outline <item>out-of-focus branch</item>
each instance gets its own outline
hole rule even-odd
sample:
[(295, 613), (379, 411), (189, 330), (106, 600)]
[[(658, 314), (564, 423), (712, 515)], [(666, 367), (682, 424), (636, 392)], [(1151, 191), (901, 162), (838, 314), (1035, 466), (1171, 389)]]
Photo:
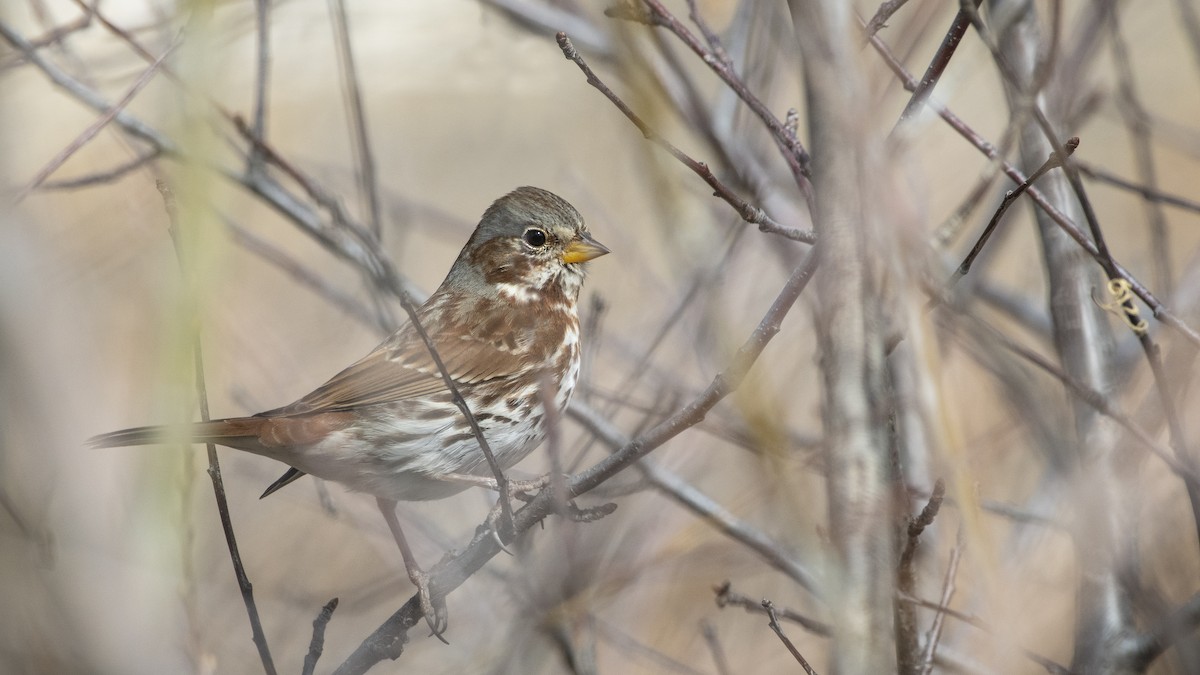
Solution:
[(352, 148), (355, 158), (357, 176), (365, 207), (367, 225), (377, 239), (381, 239), (381, 215), (378, 180), (374, 156), (372, 152), (366, 115), (363, 109), (361, 89), (355, 64), (344, 0), (328, 0), (346, 106), (348, 110), (347, 118), (351, 129)]
[(629, 106), (598, 78), (575, 48), (566, 34), (560, 32), (557, 37), (559, 45), (567, 59), (573, 61), (585, 75), (588, 83), (600, 91), (639, 129), (645, 138), (662, 148), (694, 172), (714, 190), (716, 195), (727, 201), (746, 222), (757, 225), (761, 231), (812, 244), (817, 240), (812, 232), (784, 226), (775, 221), (760, 208), (754, 206), (739, 197), (715, 176), (705, 163), (696, 161), (657, 133), (635, 113)]
[[(1200, 334), (1160, 301), (1152, 292), (1117, 261), (1112, 260), (1117, 275), (1128, 282), (1133, 293), (1150, 307), (1156, 318), (1172, 328), (1195, 345), (1200, 347)], [(1004, 172), (1014, 183), (1019, 184), (1027, 180), (1024, 174), (1002, 158), (996, 147), (985, 139), (950, 110), (931, 101), (929, 105), (933, 106), (938, 115), (960, 135), (989, 159), (998, 162)], [(1030, 188), (1026, 193), (1042, 211), (1077, 244), (1098, 262), (1102, 257), (1094, 242), (1073, 220), (1048, 200), (1046, 196), (1036, 188)], [(919, 85), (915, 79), (894, 56), (877, 34), (869, 42), (910, 92)]]
[[(798, 562), (795, 555), (788, 552), (759, 529), (739, 518), (715, 501), (687, 483), (683, 478), (644, 459), (634, 465), (653, 486), (711, 524), (727, 536), (753, 551), (769, 564), (784, 573), (819, 598), (821, 593), (821, 587), (813, 573)], [(628, 445), (629, 439), (610, 422), (584, 403), (574, 400), (568, 409), (571, 416), (613, 450)]]
[(645, 9), (631, 5), (611, 7), (605, 14), (615, 17), (663, 27), (673, 33), (687, 46), (742, 99), (767, 128), (773, 140), (779, 147), (795, 178), (797, 186), (807, 195), (810, 176), (810, 155), (796, 136), (789, 133), (785, 126), (745, 84), (734, 70), (732, 65), (708, 48), (672, 13), (659, 0), (641, 0), (645, 5)]
[(1134, 670), (1142, 672), (1167, 649), (1180, 639), (1193, 633), (1200, 627), (1200, 594), (1195, 594), (1170, 615), (1129, 645), (1128, 657)]
[[(275, 675), (276, 671), (253, 595), (253, 587), (241, 559), (226, 495), (218, 457), (214, 443), (207, 442), (206, 447), (209, 466), (208, 471), (212, 484), (220, 522), (251, 628), (253, 641), (257, 649), (264, 671), (268, 675)], [(162, 196), (168, 217), (168, 227), (182, 275), (191, 287), (189, 276), (193, 273), (187, 258), (192, 253), (184, 249), (177, 206), (173, 191), (165, 182), (160, 180), (157, 187)], [(193, 359), (196, 394), (201, 422), (207, 422), (211, 419), (209, 410), (202, 351), (198, 327), (190, 337)]]
[(1190, 199), (1165, 192), (1157, 188), (1127, 180), (1098, 166), (1077, 160), (1075, 163), (1082, 174), (1097, 181), (1112, 185), (1118, 188), (1139, 194), (1146, 200), (1176, 207), (1190, 211), (1200, 213), (1200, 201)]
[(886, 420), (891, 416), (886, 372), (884, 327), (897, 318), (886, 308), (896, 288), (885, 288), (882, 279), (892, 277), (889, 252), (895, 250), (895, 228), (883, 226), (878, 210), (886, 198), (879, 185), (888, 183), (875, 159), (881, 143), (872, 139), (866, 84), (854, 54), (849, 13), (840, 0), (797, 0), (789, 3), (803, 64), (809, 131), (813, 152), (813, 187), (816, 206), (815, 223), (823, 258), (814, 322), (819, 346), (823, 388), (823, 418), (827, 440), (827, 494), (834, 574), (827, 594), (834, 627), (830, 663), (834, 673), (894, 673), (896, 666), (894, 617), (895, 561), (893, 502), (894, 479)]
[(139, 92), (151, 81), (163, 62), (179, 44), (178, 37), (141, 75), (123, 96), (77, 137), (44, 166), (17, 196), (16, 201), (20, 201), (38, 187), (76, 152), (90, 141), (119, 114), (120, 114)]
[[(893, 129), (893, 134), (906, 122), (914, 117), (924, 107), (970, 26), (970, 15), (960, 8), (919, 83), (914, 89), (910, 98)], [(868, 38), (873, 37), (887, 17), (879, 18), (886, 6), (894, 3), (885, 3), (864, 29)], [(977, 8), (982, 0), (971, 0)]]
[[(1151, 190), (1157, 191), (1158, 179), (1152, 148), (1152, 131), (1150, 115), (1142, 103), (1138, 93), (1128, 47), (1122, 34), (1119, 19), (1119, 8), (1114, 6), (1111, 11), (1108, 23), (1111, 43), (1118, 79), (1119, 109), (1124, 119), (1131, 138), (1139, 181)], [(1165, 296), (1169, 296), (1173, 287), (1173, 279), (1169, 240), (1165, 215), (1160, 204), (1147, 199), (1143, 204), (1143, 211), (1149, 226), (1152, 255), (1156, 273), (1154, 277), (1156, 290)]]

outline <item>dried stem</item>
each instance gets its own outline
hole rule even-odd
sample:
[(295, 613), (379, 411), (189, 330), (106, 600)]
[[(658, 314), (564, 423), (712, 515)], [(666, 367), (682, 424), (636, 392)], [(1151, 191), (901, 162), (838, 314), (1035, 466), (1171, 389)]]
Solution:
[[(205, 443), (209, 465), (208, 471), (212, 484), (220, 521), (235, 574), (250, 623), (253, 641), (256, 646), (264, 671), (268, 675), (275, 675), (276, 671), (253, 595), (253, 587), (242, 562), (233, 527), (216, 448), (214, 443)], [(160, 180), (157, 185), (162, 197), (169, 221), (169, 230), (182, 273), (186, 277), (190, 274), (186, 256), (187, 252), (183, 250), (180, 239), (178, 212), (173, 191), (165, 182)], [(193, 348), (195, 383), (201, 421), (208, 422), (211, 418), (209, 411), (200, 338), (198, 328), (190, 337)]]

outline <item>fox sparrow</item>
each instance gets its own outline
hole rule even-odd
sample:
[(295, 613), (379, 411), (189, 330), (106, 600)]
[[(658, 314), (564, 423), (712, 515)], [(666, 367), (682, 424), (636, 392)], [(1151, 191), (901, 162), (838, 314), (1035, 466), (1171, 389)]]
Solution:
[[(553, 402), (561, 412), (573, 392), (580, 371), (580, 336), (576, 303), (585, 274), (583, 263), (610, 251), (592, 238), (577, 210), (552, 192), (523, 186), (491, 204), (439, 288), (417, 312), (417, 317), (478, 424), (501, 469), (516, 464), (538, 445), (543, 435), (543, 386), (553, 383)], [(192, 442), (211, 442), (275, 459), (292, 466), (263, 496), (308, 473), (375, 496), (398, 542), (411, 578), (419, 588), (423, 611), (437, 635), (445, 628), (444, 605), (434, 607), (427, 578), (417, 566), (395, 518), (395, 500), (436, 500), (459, 492), (471, 484), (461, 479), (493, 475), (468, 422), (457, 406), (423, 339), (410, 323), (399, 329), (368, 355), (293, 404), (248, 417), (222, 419), (192, 425), (182, 434)], [(95, 437), (88, 443), (96, 448), (161, 443), (170, 439), (168, 428), (155, 426), (122, 430)]]

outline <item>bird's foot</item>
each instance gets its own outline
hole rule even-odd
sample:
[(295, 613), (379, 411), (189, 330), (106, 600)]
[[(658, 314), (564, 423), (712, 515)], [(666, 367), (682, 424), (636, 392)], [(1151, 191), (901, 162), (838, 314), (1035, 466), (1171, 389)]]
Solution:
[(546, 474), (535, 479), (527, 480), (507, 480), (507, 492), (510, 499), (518, 499), (524, 502), (532, 501), (535, 494), (550, 484), (551, 478), (550, 474)]
[(448, 613), (444, 597), (433, 592), (431, 584), (431, 578), (425, 571), (418, 569), (408, 569), (408, 575), (413, 584), (417, 587), (419, 604), (423, 615), (432, 632), (432, 634), (445, 644), (449, 644), (443, 635), (448, 626)]

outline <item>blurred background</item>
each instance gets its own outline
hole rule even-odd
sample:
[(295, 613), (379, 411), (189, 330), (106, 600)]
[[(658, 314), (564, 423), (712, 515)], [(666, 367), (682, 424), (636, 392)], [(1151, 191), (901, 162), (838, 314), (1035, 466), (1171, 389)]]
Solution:
[[(587, 361), (579, 399), (629, 436), (677, 410), (706, 386), (755, 327), (809, 246), (749, 226), (691, 171), (651, 144), (563, 57), (553, 33), (565, 29), (589, 65), (649, 124), (787, 227), (812, 228), (807, 207), (763, 126), (683, 43), (663, 30), (604, 16), (604, 3), (498, 0), (269, 2), (266, 84), (257, 63), (261, 6), (247, 0), (211, 2), (13, 0), (0, 9), (0, 551), (0, 670), (7, 672), (259, 672), (259, 664), (199, 447), (83, 448), (88, 436), (124, 427), (197, 418), (190, 335), (199, 330), (212, 416), (242, 415), (290, 403), (374, 347), (403, 314), (364, 270), (372, 254), (387, 258), (417, 293), (435, 288), (490, 201), (523, 184), (544, 187), (574, 203), (612, 254), (593, 262), (582, 301)], [(449, 647), (415, 627), (404, 655), (381, 672), (780, 672), (797, 666), (760, 613), (716, 605), (713, 587), (730, 580), (734, 592), (825, 620), (825, 605), (760, 555), (630, 470), (581, 502), (616, 501), (617, 512), (593, 524), (547, 520), (449, 596)], [(1080, 561), (1069, 535), (1088, 473), (1063, 471), (1052, 440), (1070, 430), (1071, 403), (1061, 384), (985, 341), (961, 337), (934, 320), (915, 273), (897, 296), (923, 333), (915, 356), (927, 378), (919, 395), (934, 410), (928, 450), (906, 468), (904, 509), (919, 510), (937, 477), (951, 495), (920, 550), (922, 597), (937, 602), (952, 548), (959, 557), (953, 605), (988, 628), (950, 619), (941, 638), (948, 672), (1046, 672), (1027, 651), (1063, 665), (1073, 660)], [(1063, 4), (1062, 55), (1086, 29), (1103, 33), (1077, 66), (1068, 125), (1083, 163), (1141, 185), (1147, 182), (1129, 119), (1144, 120), (1156, 191), (1184, 198), (1164, 205), (1095, 178), (1086, 183), (1115, 256), (1193, 327), (1199, 324), (1200, 36), (1189, 35), (1195, 0)], [(307, 478), (265, 500), (257, 497), (286, 467), (268, 460), (219, 449), (232, 519), (270, 648), (280, 672), (299, 672), (320, 607), (338, 596), (317, 673), (330, 671), (413, 593), (373, 499)], [(702, 422), (649, 457), (822, 579), (830, 560), (822, 455), (821, 380), (806, 293), (741, 389)], [(885, 145), (879, 175), (889, 186), (887, 210), (904, 246), (894, 253), (931, 279), (945, 280), (1012, 184), (934, 115), (924, 114)], [(1149, 625), (1200, 591), (1196, 527), (1181, 480), (1135, 441), (1118, 443), (1127, 491), (1140, 625)], [(973, 273), (969, 311), (1033, 351), (1055, 358), (1041, 247), (1027, 200), (1018, 201)], [(721, 36), (739, 75), (779, 118), (798, 108), (800, 141), (807, 142), (796, 44), (785, 2), (701, 0), (694, 9)], [(1000, 75), (981, 39), (968, 33), (934, 95), (1020, 167)], [(401, 518), (424, 565), (467, 544), (495, 497), (477, 489), (440, 502), (400, 505)], [(919, 77), (958, 8), (957, 3), (911, 0), (878, 34)], [(1169, 443), (1136, 340), (1112, 317), (1119, 371), (1109, 400)], [(873, 98), (871, 138), (885, 138), (910, 97), (877, 54), (862, 46), (859, 65)], [(1170, 383), (1194, 456), (1197, 442), (1192, 358), (1171, 361)], [(574, 420), (564, 421), (564, 456), (575, 471), (607, 454)], [(184, 281), (157, 180), (175, 190), (190, 281)], [(784, 622), (794, 642), (820, 672), (827, 638)], [(378, 236), (378, 248), (360, 256), (337, 211)], [(278, 162), (257, 156), (238, 123), (254, 128), (261, 107), (263, 139)], [(1188, 661), (1169, 651), (1150, 672), (1188, 672)], [(104, 108), (127, 98), (120, 116), (89, 136)], [(1119, 18), (1118, 39), (1092, 17), (1111, 7)], [(539, 450), (516, 473), (534, 477), (549, 466)], [(1156, 332), (1171, 357), (1190, 349), (1174, 335)], [(688, 3), (665, 3), (686, 24)], [(865, 20), (878, 6), (852, 3)]]

